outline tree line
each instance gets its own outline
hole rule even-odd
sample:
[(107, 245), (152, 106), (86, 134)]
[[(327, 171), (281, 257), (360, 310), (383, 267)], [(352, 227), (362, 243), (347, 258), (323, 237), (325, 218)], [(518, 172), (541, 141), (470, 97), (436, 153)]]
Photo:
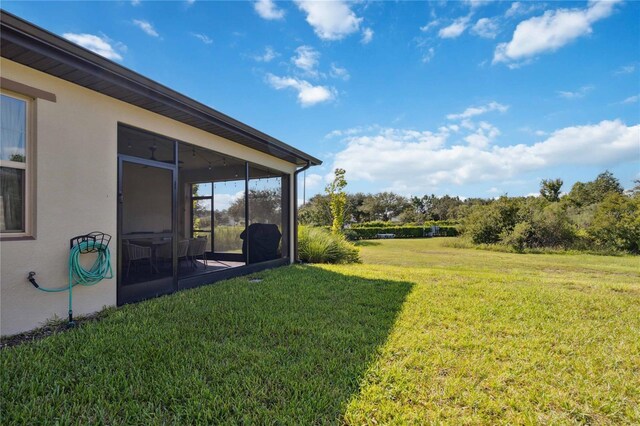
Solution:
[[(342, 191), (343, 197), (339, 204), (344, 206), (338, 211), (340, 224), (359, 224), (377, 221), (420, 225), (426, 222), (437, 221), (457, 222), (463, 235), (474, 244), (503, 244), (518, 250), (541, 248), (586, 249), (633, 252), (640, 252), (640, 180), (636, 180), (632, 189), (625, 192), (618, 179), (610, 171), (605, 171), (591, 181), (575, 183), (567, 193), (562, 190), (564, 183), (561, 178), (541, 180), (539, 196), (519, 197), (502, 196), (495, 199), (429, 195), (406, 197), (390, 192), (371, 194), (359, 193), (347, 194)], [(335, 226), (335, 216), (332, 212), (332, 199), (335, 205), (335, 188), (327, 188), (326, 194), (317, 194), (300, 208), (299, 219), (302, 224), (317, 226)]]

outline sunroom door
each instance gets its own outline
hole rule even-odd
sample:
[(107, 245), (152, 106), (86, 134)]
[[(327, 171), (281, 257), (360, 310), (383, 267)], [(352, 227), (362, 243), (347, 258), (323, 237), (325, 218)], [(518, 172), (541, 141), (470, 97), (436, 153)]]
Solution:
[(119, 159), (119, 211), (118, 290), (117, 294), (118, 304), (129, 303), (170, 293), (176, 290), (176, 283), (175, 234), (176, 172), (174, 164), (166, 164), (160, 161), (149, 160), (121, 155)]

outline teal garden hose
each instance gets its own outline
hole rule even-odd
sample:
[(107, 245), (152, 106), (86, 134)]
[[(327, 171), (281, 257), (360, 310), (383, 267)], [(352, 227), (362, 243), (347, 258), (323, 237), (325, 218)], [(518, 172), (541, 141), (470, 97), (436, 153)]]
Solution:
[[(72, 290), (75, 285), (92, 286), (100, 282), (104, 279), (109, 279), (113, 278), (113, 273), (111, 265), (111, 256), (108, 246), (110, 238), (107, 234), (97, 233), (93, 233), (72, 239), (68, 264), (69, 272), (69, 276), (68, 287), (56, 288), (46, 288), (39, 285), (35, 280), (35, 272), (29, 272), (28, 280), (38, 289), (42, 291), (54, 293), (68, 291), (69, 293), (69, 325), (73, 325), (73, 319)], [(96, 253), (96, 258), (92, 265), (89, 269), (85, 269), (80, 262), (81, 255), (86, 253)], [(103, 237), (107, 235), (108, 239)], [(102, 238), (98, 235), (102, 234)]]

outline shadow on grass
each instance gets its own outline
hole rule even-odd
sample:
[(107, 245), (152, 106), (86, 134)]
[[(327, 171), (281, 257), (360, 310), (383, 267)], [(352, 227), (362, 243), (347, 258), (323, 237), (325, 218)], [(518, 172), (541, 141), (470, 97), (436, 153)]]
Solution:
[(412, 287), (412, 283), (347, 276), (311, 266), (292, 266), (265, 273), (263, 282), (256, 283), (240, 278), (118, 309), (103, 320), (73, 331), (1, 351), (1, 414), (4, 422), (61, 423), (153, 424), (180, 423), (324, 424), (340, 423), (348, 400), (357, 392), (364, 373), (377, 357), (379, 347), (384, 344)]

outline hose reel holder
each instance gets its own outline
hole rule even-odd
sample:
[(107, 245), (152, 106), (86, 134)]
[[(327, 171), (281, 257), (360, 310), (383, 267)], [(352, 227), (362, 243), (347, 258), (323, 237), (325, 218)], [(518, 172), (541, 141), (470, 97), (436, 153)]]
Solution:
[[(88, 234), (81, 235), (71, 238), (69, 243), (70, 247), (69, 264), (69, 276), (68, 287), (56, 288), (48, 288), (40, 286), (35, 279), (36, 273), (32, 271), (28, 273), (28, 281), (37, 289), (42, 291), (55, 293), (56, 292), (69, 291), (69, 319), (68, 326), (76, 325), (73, 320), (72, 301), (72, 288), (79, 284), (85, 286), (91, 286), (100, 282), (104, 279), (109, 279), (113, 278), (110, 256), (109, 244), (111, 240), (111, 235), (101, 232), (96, 231)], [(80, 254), (97, 253), (97, 257), (89, 269), (84, 268), (80, 261)]]

